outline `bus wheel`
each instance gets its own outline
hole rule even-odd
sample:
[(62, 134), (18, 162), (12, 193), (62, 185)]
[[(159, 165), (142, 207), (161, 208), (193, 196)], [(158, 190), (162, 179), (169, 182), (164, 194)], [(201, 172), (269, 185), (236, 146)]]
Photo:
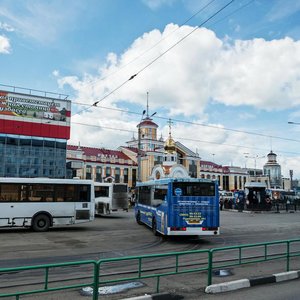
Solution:
[(140, 214), (140, 212), (138, 212), (136, 216), (136, 222), (140, 225), (142, 225)]
[(157, 236), (158, 236), (157, 228), (156, 221), (153, 217), (152, 224), (152, 230), (154, 235)]
[(35, 216), (32, 222), (32, 229), (37, 232), (44, 232), (48, 230), (50, 226), (50, 219), (47, 215), (43, 214), (38, 214), (40, 215)]

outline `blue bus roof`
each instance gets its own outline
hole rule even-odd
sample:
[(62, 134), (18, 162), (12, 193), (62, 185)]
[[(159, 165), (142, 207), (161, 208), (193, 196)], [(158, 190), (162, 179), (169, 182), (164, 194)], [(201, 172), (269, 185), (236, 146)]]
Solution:
[(216, 183), (216, 181), (208, 179), (196, 178), (165, 178), (161, 179), (153, 180), (142, 182), (137, 182), (136, 187), (141, 186), (156, 185), (160, 185), (167, 184), (171, 182), (201, 182), (212, 183)]

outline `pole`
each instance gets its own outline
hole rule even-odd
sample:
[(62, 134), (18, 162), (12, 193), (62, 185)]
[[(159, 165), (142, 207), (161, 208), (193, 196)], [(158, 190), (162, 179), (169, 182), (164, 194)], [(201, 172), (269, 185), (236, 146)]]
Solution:
[(141, 134), (140, 123), (138, 126), (138, 176), (137, 181), (140, 182), (141, 182)]

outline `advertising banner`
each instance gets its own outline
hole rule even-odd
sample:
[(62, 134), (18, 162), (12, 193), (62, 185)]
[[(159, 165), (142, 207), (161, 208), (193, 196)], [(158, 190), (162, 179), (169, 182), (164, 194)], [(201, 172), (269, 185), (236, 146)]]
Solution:
[(69, 139), (70, 137), (71, 101), (67, 100), (44, 97), (30, 95), (5, 91), (0, 91), (0, 133), (42, 137), (48, 138)]
[(71, 100), (65, 100), (50, 98), (41, 97), (22, 94), (15, 93), (4, 91), (0, 91), (0, 115), (4, 115), (18, 117), (33, 119), (45, 119), (54, 121), (67, 122), (69, 123)]

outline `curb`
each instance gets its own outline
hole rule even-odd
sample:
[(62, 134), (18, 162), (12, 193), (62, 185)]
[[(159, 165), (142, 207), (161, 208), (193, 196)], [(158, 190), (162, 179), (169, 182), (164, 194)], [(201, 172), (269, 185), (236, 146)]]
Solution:
[(184, 298), (185, 297), (179, 296), (181, 295), (176, 295), (168, 293), (157, 293), (159, 294), (154, 294), (150, 295), (146, 294), (144, 296), (140, 296), (129, 298), (125, 298), (121, 300), (180, 300)]
[(218, 284), (214, 284), (206, 287), (205, 292), (211, 294), (212, 294), (231, 291), (244, 288), (251, 287), (258, 285), (270, 283), (275, 283), (300, 278), (300, 271), (288, 271), (290, 272), (286, 272), (274, 274), (270, 276), (263, 277), (259, 277), (248, 279), (244, 279), (228, 282)]

